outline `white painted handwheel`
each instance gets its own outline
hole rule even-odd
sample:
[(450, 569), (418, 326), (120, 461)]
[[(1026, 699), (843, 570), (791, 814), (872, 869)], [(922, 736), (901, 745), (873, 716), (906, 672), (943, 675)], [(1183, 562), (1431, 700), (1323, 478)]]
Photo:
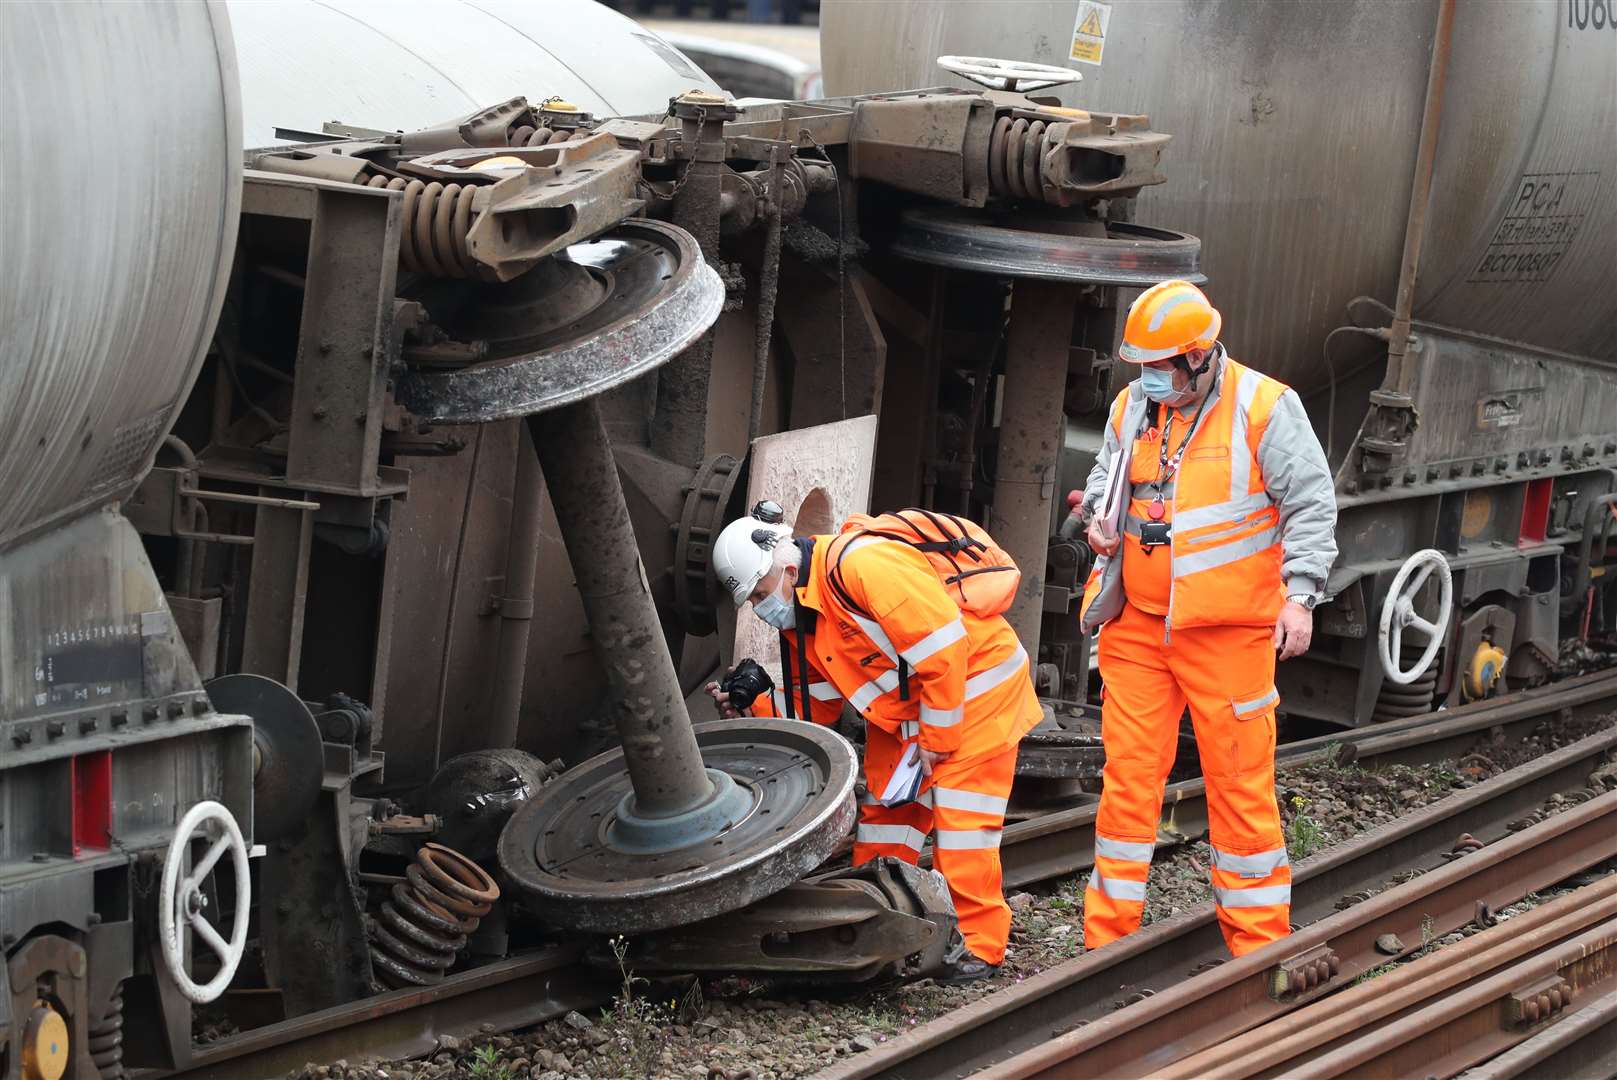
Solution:
[(1012, 91), (1037, 89), (1081, 81), (1083, 74), (1073, 69), (1026, 62), (984, 57), (946, 55), (938, 58), (937, 63), (944, 69), (991, 89)]
[[(212, 800), (195, 804), (181, 820), (165, 857), (159, 897), (159, 931), (162, 954), (169, 976), (186, 998), (202, 1005), (219, 998), (233, 978), (245, 949), (251, 896), (247, 848), (235, 818), (225, 806)], [(234, 922), (227, 941), (204, 916), (209, 901), (201, 886), (228, 850), (235, 871)], [(187, 928), (219, 958), (220, 969), (207, 984), (197, 984), (187, 972), (186, 933)], [(218, 834), (197, 864), (188, 870), (191, 835), (206, 824), (216, 825)]]
[[(1450, 620), (1453, 587), (1451, 571), (1445, 555), (1436, 549), (1425, 549), (1412, 554), (1398, 570), (1386, 596), (1380, 616), (1378, 639), (1379, 657), (1386, 679), (1406, 686), (1427, 671), (1440, 648)], [(1414, 601), (1434, 571), (1439, 575), (1439, 609), (1434, 621), (1425, 618), (1415, 610)], [(1426, 648), (1418, 660), (1407, 670), (1400, 667), (1403, 631), (1407, 628), (1415, 630), (1428, 637)]]

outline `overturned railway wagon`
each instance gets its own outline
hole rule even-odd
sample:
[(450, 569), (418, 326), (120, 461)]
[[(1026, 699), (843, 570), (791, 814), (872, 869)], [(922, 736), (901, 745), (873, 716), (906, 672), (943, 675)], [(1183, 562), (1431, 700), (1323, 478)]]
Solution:
[[(949, 929), (931, 880), (897, 865), (805, 884), (852, 826), (856, 760), (832, 731), (789, 721), (703, 722), (701, 684), (752, 647), (709, 574), (709, 539), (762, 492), (782, 498), (801, 532), (865, 509), (918, 505), (983, 519), (1024, 570), (1012, 617), (1050, 715), (1025, 745), (1021, 773), (1050, 791), (1095, 777), (1098, 755), (1088, 653), (1074, 610), (1091, 554), (1053, 529), (1115, 389), (1119, 319), (1135, 289), (1169, 278), (1210, 279), (1237, 354), (1296, 383), (1336, 442), (1343, 548), (1312, 653), (1286, 668), (1288, 709), (1346, 727), (1551, 678), (1567, 652), (1613, 625), (1609, 562), (1617, 424), (1612, 338), (1612, 59), (1554, 4), (1510, 6), (1540, 66), (1492, 65), (1502, 7), (1453, 21), (1345, 6), (1391, 69), (1358, 77), (1361, 102), (1301, 76), (1249, 119), (1222, 116), (1231, 88), (1167, 82), (1128, 21), (1148, 5), (1113, 5), (1102, 78), (1065, 91), (1070, 71), (947, 60), (982, 85), (895, 89), (958, 79), (933, 67), (935, 52), (1041, 57), (1031, 13), (974, 37), (973, 5), (946, 5), (933, 55), (876, 73), (850, 40), (923, 42), (906, 5), (827, 5), (827, 67), (836, 99), (737, 107), (675, 48), (591, 3), (539, 25), (525, 5), (479, 4), (448, 28), (412, 23), (409, 8), (308, 4), (319, 34), (260, 5), (8, 5), (0, 15), (9, 101), (0, 171), (12, 279), (4, 293), (0, 445), (0, 1073), (91, 1076), (229, 1063), (192, 1039), (204, 1014), (250, 1030), (437, 983), (468, 965), (513, 963), (531, 979), (572, 962), (578, 931), (647, 933), (665, 962), (862, 979), (938, 958)], [(1452, 52), (1430, 216), (1409, 210), (1424, 84)], [(1149, 16), (1236, 50), (1243, 4)], [(98, 114), (118, 101), (92, 175), (54, 118)], [(1414, 310), (1398, 307), (1399, 237), (1427, 234)], [(1478, 79), (1525, 79), (1509, 110), (1476, 120)], [(1529, 277), (1494, 248), (1554, 246)], [(1290, 69), (1232, 51), (1217, 75)], [(1296, 221), (1250, 223), (1272, 205)]]

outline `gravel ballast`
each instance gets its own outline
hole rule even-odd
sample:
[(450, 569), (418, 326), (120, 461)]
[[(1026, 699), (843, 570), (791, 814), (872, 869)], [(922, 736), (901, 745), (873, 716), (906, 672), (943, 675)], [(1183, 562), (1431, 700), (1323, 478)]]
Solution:
[[(846, 1056), (867, 1052), (912, 1027), (1082, 954), (1084, 873), (1009, 896), (1013, 919), (1010, 953), (996, 977), (963, 987), (947, 987), (928, 980), (838, 991), (782, 993), (763, 981), (738, 978), (648, 983), (636, 979), (609, 1007), (587, 1016), (575, 1013), (522, 1033), (446, 1040), (426, 1059), (403, 1062), (312, 1065), (291, 1075), (299, 1080), (604, 1080), (695, 1078), (702, 1080), (796, 1080)], [(1371, 769), (1314, 758), (1279, 768), (1276, 790), (1293, 862), (1348, 840), (1617, 722), (1616, 715), (1591, 720), (1548, 722), (1524, 740), (1484, 742), (1462, 758), (1417, 766), (1392, 765)], [(1209, 901), (1210, 848), (1201, 840), (1159, 847), (1149, 878), (1145, 923), (1165, 919)]]

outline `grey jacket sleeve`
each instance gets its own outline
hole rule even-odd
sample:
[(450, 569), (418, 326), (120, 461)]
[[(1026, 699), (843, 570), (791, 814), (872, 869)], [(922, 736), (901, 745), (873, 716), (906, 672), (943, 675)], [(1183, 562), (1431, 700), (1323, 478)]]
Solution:
[(1102, 445), (1095, 464), (1088, 475), (1081, 504), (1083, 520), (1087, 523), (1093, 519), (1099, 503), (1105, 494), (1110, 469), (1119, 452), (1120, 442), (1113, 428), (1110, 408), (1107, 413)]
[(1282, 578), (1288, 593), (1321, 593), (1338, 552), (1334, 536), (1337, 514), (1333, 482), (1323, 450), (1296, 392), (1288, 388), (1276, 402), (1256, 455), (1268, 496), (1278, 505), (1283, 555)]

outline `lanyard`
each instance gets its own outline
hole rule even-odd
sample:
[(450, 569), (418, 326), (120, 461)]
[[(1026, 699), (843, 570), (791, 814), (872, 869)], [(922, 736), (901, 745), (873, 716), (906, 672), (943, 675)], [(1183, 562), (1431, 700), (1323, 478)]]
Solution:
[(1162, 431), (1159, 452), (1159, 474), (1152, 484), (1154, 496), (1148, 508), (1148, 516), (1154, 521), (1160, 521), (1165, 515), (1163, 488), (1176, 474), (1207, 400), (1205, 395), (1189, 421), (1185, 437), (1180, 446), (1170, 459), (1168, 451), (1175, 412), (1170, 410)]

